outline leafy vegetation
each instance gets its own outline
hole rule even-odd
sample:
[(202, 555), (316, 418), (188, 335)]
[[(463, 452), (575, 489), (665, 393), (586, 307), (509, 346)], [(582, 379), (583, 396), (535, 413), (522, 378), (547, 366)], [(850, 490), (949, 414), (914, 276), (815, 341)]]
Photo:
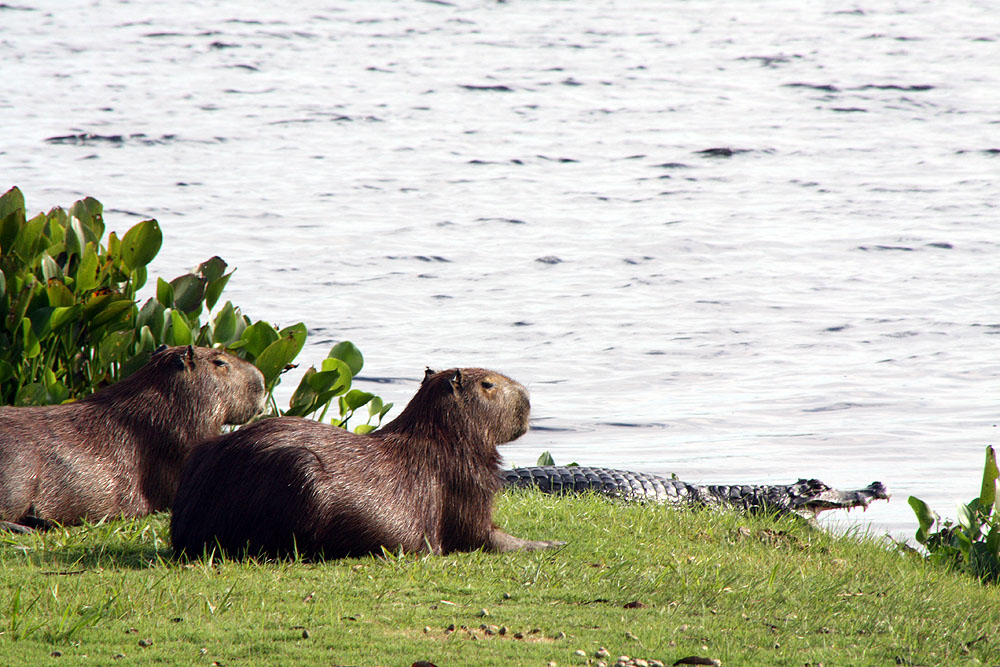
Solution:
[[(966, 571), (987, 582), (996, 583), (1000, 578), (1000, 483), (995, 449), (987, 445), (983, 477), (979, 496), (968, 503), (958, 507), (958, 523), (954, 524), (950, 519), (942, 521), (939, 515), (931, 510), (924, 501), (912, 496), (908, 500), (920, 524), (915, 539), (927, 549), (929, 561)], [(937, 530), (928, 532), (936, 524)]]
[(57, 207), (28, 219), (22, 193), (15, 187), (0, 196), (0, 405), (45, 405), (78, 399), (139, 369), (160, 344), (223, 347), (255, 364), (264, 375), (269, 393), (269, 415), (315, 416), (322, 420), (332, 404), (340, 415), (334, 422), (343, 427), (359, 408), (368, 407), (367, 421), (354, 429), (362, 433), (374, 429), (391, 407), (373, 394), (351, 388), (352, 381), (364, 364), (358, 347), (347, 341), (336, 344), (318, 368), (307, 369), (285, 410), (278, 409), (273, 391), (302, 349), (308, 334), (303, 322), (279, 329), (264, 321), (253, 321), (229, 300), (213, 312), (232, 273), (223, 259), (212, 256), (193, 271), (168, 281), (157, 277), (154, 294), (139, 307), (136, 298), (147, 281), (147, 266), (159, 252), (164, 238), (156, 220), (143, 220), (119, 237), (112, 231), (104, 243), (103, 205), (91, 197), (75, 202), (68, 210)]
[(774, 519), (721, 511), (672, 509), (652, 504), (621, 503), (594, 496), (551, 496), (527, 490), (499, 494), (495, 518), (502, 529), (524, 538), (567, 540), (562, 549), (524, 553), (457, 553), (442, 557), (395, 554), (316, 563), (208, 560), (186, 563), (172, 559), (167, 515), (52, 530), (32, 535), (0, 535), (0, 663), (37, 664), (60, 652), (59, 664), (105, 664), (122, 655), (121, 663), (407, 665), (422, 659), (440, 665), (596, 665), (601, 647), (609, 653), (608, 666), (621, 654), (669, 664), (693, 655), (735, 666), (872, 665), (1000, 665), (1000, 590), (888, 547), (884, 541), (859, 535), (840, 537), (814, 530), (792, 517)]

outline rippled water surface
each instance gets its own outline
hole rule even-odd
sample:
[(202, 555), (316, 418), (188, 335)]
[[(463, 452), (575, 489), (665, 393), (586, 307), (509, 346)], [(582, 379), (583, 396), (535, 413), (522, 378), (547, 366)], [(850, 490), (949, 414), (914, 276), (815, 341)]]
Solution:
[(480, 365), (502, 370), (530, 386), (537, 429), (504, 450), (510, 462), (529, 464), (545, 449), (558, 460), (673, 473), (690, 482), (787, 482), (806, 475), (846, 489), (882, 479), (896, 495), (853, 520), (903, 536), (916, 528), (905, 497), (917, 494), (945, 515), (977, 493), (984, 445), (996, 441), (1000, 332), (1000, 186), (1000, 10), (986, 3), (625, 1), (290, 2), (269, 10), (233, 1), (110, 2), (11, 0), (0, 11), (0, 189), (18, 185), (36, 212), (90, 194), (105, 203), (108, 226), (121, 230), (148, 216), (159, 219), (167, 240), (150, 273), (171, 278), (216, 253), (238, 268), (226, 295), (252, 316), (286, 324), (304, 320), (313, 332), (303, 358), (317, 364), (335, 340), (352, 339), (366, 353), (365, 386), (402, 405), (427, 366)]

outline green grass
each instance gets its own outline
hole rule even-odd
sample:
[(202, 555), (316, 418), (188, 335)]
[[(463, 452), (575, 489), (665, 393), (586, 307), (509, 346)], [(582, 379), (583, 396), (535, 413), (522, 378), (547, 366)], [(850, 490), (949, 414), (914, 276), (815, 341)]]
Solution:
[[(423, 659), (442, 665), (586, 665), (600, 646), (617, 655), (663, 660), (666, 665), (691, 654), (720, 659), (724, 665), (1000, 665), (1000, 592), (959, 574), (935, 568), (876, 539), (832, 537), (791, 519), (768, 520), (727, 512), (670, 510), (659, 506), (621, 504), (593, 497), (554, 497), (520, 491), (500, 496), (495, 517), (505, 530), (524, 537), (562, 539), (570, 543), (558, 551), (506, 554), (465, 553), (441, 557), (387, 555), (322, 563), (175, 562), (170, 554), (167, 516), (63, 529), (35, 535), (0, 535), (0, 664), (104, 664), (121, 655), (118, 663), (404, 665)], [(495, 635), (480, 626), (495, 626)]]

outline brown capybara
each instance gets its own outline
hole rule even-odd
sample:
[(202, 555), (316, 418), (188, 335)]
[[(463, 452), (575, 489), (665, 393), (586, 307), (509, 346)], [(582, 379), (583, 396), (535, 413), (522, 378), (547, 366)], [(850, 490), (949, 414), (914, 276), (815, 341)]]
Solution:
[(195, 557), (218, 550), (229, 557), (284, 557), (296, 554), (308, 559), (354, 556), (380, 552), (381, 548), (439, 554), (480, 548), (492, 551), (535, 550), (563, 544), (559, 542), (524, 540), (502, 532), (492, 522), (493, 496), (500, 486), (500, 458), (496, 446), (521, 436), (528, 428), (530, 406), (527, 389), (510, 378), (486, 369), (467, 368), (427, 373), (416, 395), (396, 419), (372, 434), (360, 435), (316, 421), (288, 417), (267, 419), (198, 446), (185, 465), (173, 507), (171, 530), (175, 553)]
[(244, 424), (263, 409), (266, 398), (263, 376), (252, 364), (218, 349), (184, 346), (158, 349), (147, 364), (132, 375), (77, 402), (42, 407), (0, 407), (0, 527), (15, 531), (52, 522), (66, 524), (115, 516), (134, 517), (169, 508), (173, 498), (182, 466), (191, 448), (198, 442), (220, 434), (224, 424)]

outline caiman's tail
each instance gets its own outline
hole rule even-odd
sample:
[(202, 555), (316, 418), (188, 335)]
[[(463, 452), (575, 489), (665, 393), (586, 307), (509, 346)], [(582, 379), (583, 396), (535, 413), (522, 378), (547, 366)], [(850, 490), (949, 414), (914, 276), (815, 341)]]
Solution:
[(733, 507), (754, 512), (784, 513), (793, 512), (809, 517), (814, 517), (821, 512), (836, 509), (866, 508), (873, 500), (889, 500), (889, 494), (882, 482), (875, 482), (864, 488), (852, 491), (841, 491), (830, 487), (817, 479), (801, 479), (789, 485), (715, 485), (699, 486), (653, 474), (580, 466), (537, 466), (502, 470), (505, 485), (519, 487), (535, 487), (547, 493), (593, 492), (624, 499), (653, 501), (667, 503)]

